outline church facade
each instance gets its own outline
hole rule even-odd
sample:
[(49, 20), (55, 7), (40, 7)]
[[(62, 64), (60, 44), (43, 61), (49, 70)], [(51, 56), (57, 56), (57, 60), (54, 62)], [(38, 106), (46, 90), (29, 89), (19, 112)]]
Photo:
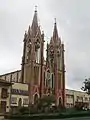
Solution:
[(23, 53), (21, 70), (2, 75), (0, 77), (1, 78), (7, 81), (10, 81), (24, 83), (24, 84), (27, 83), (29, 87), (29, 99), (30, 99), (29, 103), (34, 103), (35, 100), (40, 97), (43, 97), (43, 95), (48, 95), (53, 94), (55, 97), (56, 101), (56, 105), (63, 104), (64, 107), (65, 105), (65, 74), (64, 55), (64, 45), (61, 41), (61, 39), (58, 34), (57, 25), (55, 20), (54, 26), (53, 33), (50, 40), (50, 43), (47, 43), (46, 58), (46, 60), (44, 60), (44, 43), (45, 41), (44, 36), (44, 32), (41, 31), (38, 22), (37, 10), (35, 10), (35, 11), (32, 23), (29, 27), (27, 32), (25, 32), (23, 43)]

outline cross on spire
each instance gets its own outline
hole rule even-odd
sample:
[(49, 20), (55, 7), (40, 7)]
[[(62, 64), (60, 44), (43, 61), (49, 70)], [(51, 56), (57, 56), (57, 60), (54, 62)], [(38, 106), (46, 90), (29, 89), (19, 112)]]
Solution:
[(37, 5), (35, 5), (35, 12), (37, 12)]

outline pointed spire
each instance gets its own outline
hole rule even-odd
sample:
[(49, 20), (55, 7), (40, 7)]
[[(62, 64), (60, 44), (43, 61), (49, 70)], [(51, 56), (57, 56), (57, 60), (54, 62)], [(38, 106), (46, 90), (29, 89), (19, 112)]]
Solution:
[(27, 36), (27, 32), (26, 30), (24, 36), (26, 37)]
[(60, 47), (61, 44), (61, 38), (59, 36), (58, 43)]
[(28, 35), (32, 34), (31, 33), (31, 31), (30, 24), (28, 30)]
[(37, 32), (38, 24), (37, 11), (37, 6), (35, 6), (35, 10), (33, 19), (31, 28), (33, 36), (34, 35), (35, 36)]
[(24, 43), (27, 39), (27, 31), (25, 31), (24, 36), (24, 41), (23, 39)]
[(50, 45), (53, 45), (53, 38), (51, 36)]
[(53, 33), (53, 39), (54, 41), (58, 40), (58, 33), (56, 21), (56, 17), (55, 20)]

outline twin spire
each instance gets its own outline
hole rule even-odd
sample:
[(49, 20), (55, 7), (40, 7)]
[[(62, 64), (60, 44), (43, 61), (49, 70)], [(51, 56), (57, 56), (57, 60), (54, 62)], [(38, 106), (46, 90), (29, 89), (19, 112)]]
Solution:
[[(30, 33), (35, 37), (37, 33), (39, 27), (38, 22), (37, 8), (37, 6), (35, 6), (35, 10), (33, 19), (32, 24), (30, 29), (30, 25), (29, 27), (28, 32), (30, 35)], [(56, 17), (55, 20), (54, 27), (52, 39), (54, 40), (54, 43), (57, 39), (58, 41), (58, 30), (57, 30)]]

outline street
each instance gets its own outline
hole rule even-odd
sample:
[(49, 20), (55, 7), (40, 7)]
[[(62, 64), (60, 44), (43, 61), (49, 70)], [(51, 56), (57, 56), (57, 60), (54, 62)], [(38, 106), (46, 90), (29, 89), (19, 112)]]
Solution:
[(80, 117), (76, 118), (72, 118), (60, 119), (63, 120), (90, 120), (90, 117)]
[[(77, 118), (71, 118), (59, 119), (52, 119), (55, 120), (90, 120), (90, 117), (79, 117)], [(44, 120), (46, 120), (45, 118)], [(48, 118), (48, 120), (49, 120), (49, 119)]]
[[(58, 119), (52, 119), (55, 120), (90, 120), (90, 117), (79, 117), (77, 118), (70, 118)], [(0, 120), (6, 120), (2, 117), (0, 117)], [(52, 120), (50, 119), (42, 119), (45, 120)]]

